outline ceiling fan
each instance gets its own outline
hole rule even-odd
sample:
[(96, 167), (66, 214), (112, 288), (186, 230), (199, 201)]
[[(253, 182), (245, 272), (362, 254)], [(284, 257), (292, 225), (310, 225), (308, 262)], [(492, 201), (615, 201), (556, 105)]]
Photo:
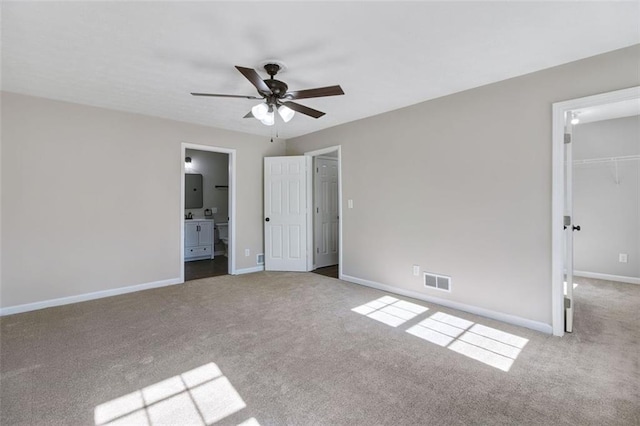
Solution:
[(263, 66), (270, 78), (263, 80), (255, 69), (237, 66), (236, 67), (256, 88), (260, 96), (199, 93), (190, 93), (194, 96), (200, 96), (253, 99), (260, 99), (264, 101), (254, 106), (244, 118), (254, 117), (266, 125), (272, 126), (275, 121), (275, 111), (277, 110), (284, 122), (290, 121), (296, 112), (298, 112), (317, 119), (326, 114), (325, 113), (291, 101), (293, 100), (340, 95), (345, 93), (339, 85), (296, 91), (288, 91), (288, 84), (273, 78), (281, 69), (281, 65), (276, 63), (268, 63)]

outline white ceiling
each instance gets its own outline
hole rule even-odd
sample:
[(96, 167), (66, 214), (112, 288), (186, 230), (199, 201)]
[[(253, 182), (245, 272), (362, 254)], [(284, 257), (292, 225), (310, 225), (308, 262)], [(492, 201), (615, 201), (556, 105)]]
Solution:
[(572, 112), (577, 114), (580, 120), (580, 123), (586, 123), (607, 120), (640, 115), (640, 99), (631, 99), (629, 100), (595, 106), (586, 108), (578, 109)]
[(640, 2), (265, 2), (2, 2), (2, 90), (157, 116), (267, 136), (273, 131), (256, 120), (242, 118), (257, 101), (241, 99), (197, 98), (188, 95), (191, 91), (255, 95), (255, 89), (233, 66), (257, 67), (266, 59), (280, 59), (289, 69), (278, 76), (294, 90), (341, 84), (346, 95), (299, 102), (328, 113), (318, 120), (297, 114), (290, 123), (278, 125), (279, 137), (290, 138), (441, 96), (635, 44), (640, 42)]

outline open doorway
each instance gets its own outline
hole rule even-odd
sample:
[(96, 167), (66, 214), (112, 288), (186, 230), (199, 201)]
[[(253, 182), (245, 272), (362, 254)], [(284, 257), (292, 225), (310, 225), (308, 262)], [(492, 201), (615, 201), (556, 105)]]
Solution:
[[(342, 277), (343, 243), (341, 171), (341, 149), (339, 145), (314, 151), (308, 152), (301, 156), (289, 156), (265, 157), (264, 178), (264, 240), (265, 244), (264, 261), (266, 271), (315, 271), (319, 264), (327, 269), (327, 275), (338, 278)], [(314, 164), (318, 165), (318, 176), (322, 163), (333, 170), (325, 178), (314, 179)], [(322, 185), (313, 185), (325, 182), (327, 187), (333, 186), (333, 190), (322, 192)], [(322, 216), (321, 205), (325, 207), (329, 214), (325, 220)], [(327, 201), (323, 203), (317, 200), (326, 194)], [(323, 241), (323, 235), (331, 236), (331, 241)], [(333, 235), (328, 231), (333, 227)], [(322, 229), (328, 229), (324, 235)], [(326, 258), (319, 258), (326, 253)], [(337, 189), (337, 201), (335, 195)]]
[(235, 273), (233, 252), (234, 242), (235, 190), (234, 186), (235, 180), (235, 150), (188, 144), (182, 144), (182, 157), (183, 167), (181, 191), (182, 206), (181, 223), (182, 231), (181, 252), (183, 281), (187, 281)]
[(638, 99), (571, 111), (577, 122), (573, 132), (573, 207), (575, 222), (580, 224), (581, 231), (574, 234), (574, 276), (636, 284), (640, 283), (640, 101)]
[[(640, 87), (626, 89), (553, 104), (553, 162), (552, 213), (552, 318), (553, 334), (560, 336), (573, 330), (575, 276), (591, 272), (579, 270), (587, 265), (596, 268), (604, 267), (610, 271), (627, 271), (637, 266), (640, 235), (638, 212), (638, 156), (639, 152), (637, 131), (624, 140), (620, 138), (624, 127), (634, 128), (638, 124), (617, 122), (596, 125), (593, 117), (599, 115), (609, 121), (637, 115), (634, 111), (640, 103)], [(590, 217), (592, 210), (603, 206), (609, 215), (617, 218)], [(627, 184), (624, 188), (619, 187), (621, 167), (624, 161)], [(608, 142), (601, 140), (589, 141), (592, 136), (596, 139), (601, 138), (607, 128), (611, 137), (619, 140)], [(600, 279), (614, 280), (625, 277), (610, 273), (606, 274), (598, 273)], [(626, 229), (615, 229), (620, 223), (612, 223), (625, 217)], [(615, 188), (603, 180), (594, 181), (610, 174)], [(594, 167), (595, 173), (586, 174), (581, 171), (584, 166)], [(635, 266), (621, 267), (615, 263), (629, 263), (631, 259)], [(624, 207), (628, 204), (634, 206), (636, 213)], [(603, 241), (612, 242), (613, 246), (607, 248)], [(590, 121), (594, 123), (590, 132), (587, 126)], [(630, 193), (631, 199), (623, 195), (624, 190)], [(635, 258), (628, 259), (630, 251)], [(587, 226), (579, 220), (587, 220)]]
[(341, 223), (340, 219), (341, 203), (341, 186), (340, 147), (337, 146), (306, 153), (304, 154), (312, 157), (312, 168), (311, 191), (312, 206), (309, 226), (311, 239), (312, 257), (312, 271), (322, 275), (338, 279), (340, 275), (341, 243)]

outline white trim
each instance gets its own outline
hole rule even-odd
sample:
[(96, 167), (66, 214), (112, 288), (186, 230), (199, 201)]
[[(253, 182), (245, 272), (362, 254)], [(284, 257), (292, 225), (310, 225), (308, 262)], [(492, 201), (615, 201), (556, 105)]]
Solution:
[(52, 307), (87, 301), (92, 300), (120, 295), (129, 293), (183, 283), (182, 278), (176, 278), (135, 285), (100, 291), (53, 299), (37, 302), (1, 308), (0, 309), (0, 316), (10, 315)]
[[(315, 157), (337, 151), (338, 169), (338, 200), (339, 222), (339, 259), (338, 263), (339, 275), (339, 279), (342, 279), (343, 261), (343, 225), (344, 219), (342, 205), (342, 189), (343, 185), (342, 174), (341, 145), (337, 145), (303, 153), (306, 156)], [(307, 220), (308, 247), (311, 243), (311, 248), (308, 254), (308, 264), (310, 267), (309, 271), (314, 270), (315, 266), (313, 258), (313, 244), (314, 240), (313, 215), (309, 214)], [(307, 199), (308, 205), (313, 206), (313, 188), (307, 193)], [(313, 167), (308, 174), (308, 181), (312, 182), (313, 177)]]
[(557, 336), (564, 336), (564, 312), (563, 245), (564, 174), (564, 117), (567, 112), (577, 109), (627, 100), (640, 98), (640, 86), (626, 89), (554, 103), (552, 107), (552, 207), (551, 215), (552, 237), (552, 257), (551, 261), (552, 271), (551, 281), (552, 301), (552, 318), (553, 334)]
[(306, 203), (307, 209), (307, 214), (306, 219), (307, 225), (307, 271), (313, 271), (315, 267), (315, 237), (314, 214), (314, 198), (315, 192), (314, 178), (315, 180), (314, 171), (315, 166), (314, 157), (305, 155), (308, 164), (306, 178), (307, 187), (306, 192), (307, 199)]
[(346, 281), (361, 285), (412, 298), (462, 311), (481, 316), (522, 327), (548, 334), (552, 334), (552, 325), (512, 315), (490, 310), (475, 306), (463, 304), (445, 299), (434, 297), (413, 291), (399, 288), (359, 278), (341, 274), (340, 279)]
[(640, 285), (640, 278), (623, 276), (607, 274), (599, 273), (584, 271), (580, 271), (574, 270), (574, 276), (579, 276), (581, 277), (620, 282)]
[(264, 265), (260, 265), (254, 267), (238, 269), (236, 270), (234, 275), (248, 274), (257, 272), (261, 272), (264, 271)]
[(184, 263), (184, 231), (185, 225), (184, 221), (185, 191), (185, 162), (184, 158), (186, 157), (186, 149), (183, 142), (181, 149), (181, 172), (180, 179), (181, 177), (180, 190), (180, 203), (179, 216), (181, 224), (180, 229), (180, 262), (179, 266), (180, 274), (180, 278), (183, 283), (185, 282)]
[(181, 273), (180, 277), (184, 283), (184, 205), (185, 201), (184, 186), (184, 178), (185, 170), (184, 159), (186, 155), (186, 149), (191, 149), (203, 151), (222, 153), (229, 155), (228, 163), (229, 171), (229, 220), (231, 223), (228, 230), (229, 234), (229, 243), (227, 247), (228, 265), (228, 272), (232, 275), (236, 275), (236, 256), (235, 252), (236, 244), (236, 177), (236, 150), (234, 149), (195, 144), (184, 142), (181, 145), (181, 196), (180, 198), (181, 202), (179, 211), (181, 240), (180, 241), (180, 263)]
[(308, 156), (305, 154), (309, 167), (307, 167), (306, 180), (306, 196), (307, 198), (306, 202), (307, 212), (306, 219), (307, 235), (306, 239), (307, 243), (307, 271), (311, 271), (314, 270), (315, 264), (314, 247), (315, 239), (315, 235), (313, 223), (313, 197), (314, 193), (313, 176), (313, 170), (314, 166), (313, 161), (313, 156)]

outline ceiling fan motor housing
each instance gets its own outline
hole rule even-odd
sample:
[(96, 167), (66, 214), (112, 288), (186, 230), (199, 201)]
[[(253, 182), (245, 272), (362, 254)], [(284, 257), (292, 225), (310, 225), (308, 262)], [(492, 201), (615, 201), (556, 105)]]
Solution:
[(288, 88), (287, 84), (281, 81), (273, 79), (266, 79), (268, 80), (264, 80), (264, 81), (271, 90), (274, 95), (279, 98), (283, 96), (287, 92)]
[(263, 80), (271, 90), (272, 94), (267, 94), (267, 101), (270, 105), (274, 105), (278, 99), (282, 98), (286, 93), (288, 89), (287, 84), (281, 81), (274, 79), (274, 77), (278, 72), (281, 68), (279, 64), (273, 63), (268, 63), (264, 65), (265, 71), (270, 75), (270, 79)]

